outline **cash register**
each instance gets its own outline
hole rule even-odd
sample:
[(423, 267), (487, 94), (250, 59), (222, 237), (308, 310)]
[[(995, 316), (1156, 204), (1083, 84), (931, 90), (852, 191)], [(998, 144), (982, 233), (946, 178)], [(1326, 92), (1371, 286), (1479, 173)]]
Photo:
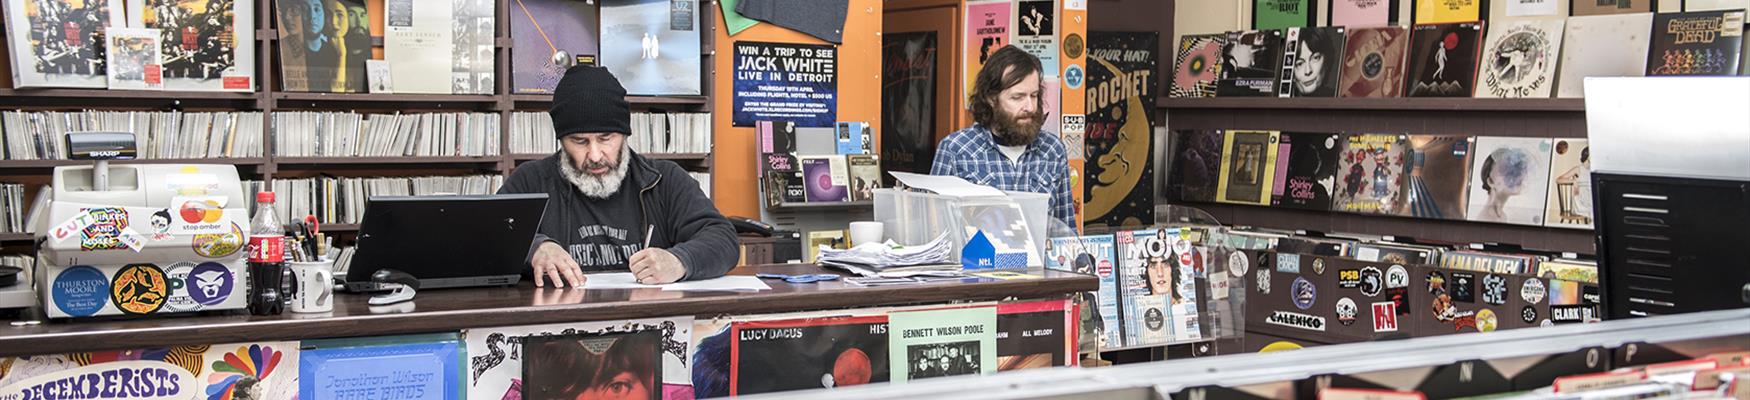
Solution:
[(134, 133), (104, 132), (77, 132), (66, 135), (70, 159), (94, 161), (89, 165), (59, 166), (53, 170), (51, 186), (39, 226), (34, 226), (39, 246), (33, 280), (45, 315), (52, 319), (110, 316), (134, 316), (245, 309), (248, 302), (246, 250), (249, 198), (244, 196), (235, 165), (149, 164), (108, 165), (110, 160), (132, 159), (137, 144)]

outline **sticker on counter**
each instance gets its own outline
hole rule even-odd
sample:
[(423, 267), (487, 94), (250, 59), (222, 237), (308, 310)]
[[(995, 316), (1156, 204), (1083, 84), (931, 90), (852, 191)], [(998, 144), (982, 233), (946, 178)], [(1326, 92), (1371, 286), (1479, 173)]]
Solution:
[[(204, 398), (197, 388), (201, 385), (187, 369), (164, 361), (127, 360), (93, 363), (82, 367), (77, 364), (67, 365), (74, 368), (59, 369), (15, 381), (0, 390), (0, 399), (111, 399), (158, 400)], [(38, 371), (15, 371), (27, 374), (38, 373)]]
[(1590, 321), (1599, 318), (1597, 306), (1591, 305), (1552, 305), (1550, 319), (1556, 323), (1574, 323)]
[(1396, 304), (1398, 315), (1409, 315), (1411, 309), (1408, 303), (1408, 288), (1389, 288), (1384, 291), (1385, 299), (1390, 301)]
[(168, 240), (173, 236), (170, 234), (171, 218), (169, 209), (163, 209), (153, 213), (150, 217), (150, 221), (152, 229), (152, 233), (151, 240), (156, 241)]
[(1312, 262), (1312, 268), (1313, 272), (1317, 275), (1322, 275), (1325, 270), (1325, 265), (1324, 261), (1320, 258), (1314, 258)]
[(170, 287), (167, 281), (165, 271), (153, 264), (128, 264), (116, 273), (110, 287), (112, 303), (121, 311), (128, 314), (147, 314), (158, 311), (166, 302), (170, 295)]
[(57, 308), (62, 312), (71, 316), (81, 317), (94, 315), (109, 303), (110, 291), (109, 281), (102, 272), (90, 266), (75, 266), (62, 270), (50, 284), (50, 295)]
[(1296, 277), (1292, 283), (1291, 289), (1294, 305), (1301, 310), (1307, 310), (1313, 307), (1316, 301), (1317, 295), (1317, 290), (1315, 285), (1301, 277)]
[(218, 196), (184, 196), (171, 198), (172, 209), (176, 211), (176, 217), (171, 226), (170, 233), (178, 235), (211, 234), (221, 234), (225, 232), (229, 224), (225, 221), (226, 206), (228, 201), (228, 197)]
[(1494, 274), (1489, 274), (1482, 278), (1482, 294), (1483, 302), (1492, 305), (1505, 305), (1507, 297), (1507, 282), (1505, 277)]
[(164, 268), (167, 281), (170, 287), (169, 291), (170, 295), (164, 305), (164, 309), (173, 312), (193, 311), (200, 309), (200, 304), (194, 301), (189, 295), (189, 276), (196, 264), (189, 262), (178, 262)]
[(1384, 287), (1384, 278), (1382, 272), (1376, 267), (1369, 266), (1364, 268), (1360, 272), (1360, 281), (1357, 288), (1367, 297), (1377, 297), (1382, 291)]
[(1470, 328), (1474, 329), (1478, 328), (1477, 321), (1476, 312), (1463, 312), (1455, 314), (1452, 321), (1454, 325), (1455, 331), (1461, 331), (1466, 328)]
[(1361, 274), (1359, 269), (1340, 269), (1338, 273), (1338, 287), (1346, 289), (1353, 289), (1359, 287)]
[(1540, 278), (1527, 278), (1521, 287), (1520, 293), (1521, 297), (1525, 302), (1533, 304), (1541, 304), (1545, 299), (1547, 292), (1546, 286)]
[(72, 221), (81, 227), (76, 229), (80, 239), (80, 250), (85, 251), (113, 250), (128, 248), (135, 240), (123, 239), (130, 232), (128, 212), (124, 208), (107, 207), (84, 209)]
[(206, 306), (215, 306), (227, 300), (233, 291), (235, 283), (235, 277), (231, 270), (222, 264), (214, 262), (204, 262), (193, 268), (188, 277), (189, 297), (197, 303)]
[(1271, 315), (1266, 318), (1265, 322), (1270, 324), (1306, 330), (1324, 332), (1326, 321), (1323, 317), (1283, 311), (1274, 311)]
[(1475, 316), (1477, 329), (1481, 332), (1490, 332), (1495, 331), (1498, 327), (1498, 320), (1496, 315), (1491, 309), (1484, 309), (1477, 311)]
[(1445, 287), (1446, 281), (1445, 275), (1439, 271), (1429, 271), (1426, 282), (1428, 292), (1432, 295), (1437, 295), (1446, 293)]
[(1431, 305), (1431, 310), (1436, 319), (1441, 322), (1451, 322), (1456, 318), (1458, 313), (1448, 294), (1443, 293), (1435, 295)]
[(1522, 308), (1522, 322), (1529, 324), (1535, 323), (1538, 317), (1538, 313), (1535, 306), (1527, 305)]
[(1242, 279), (1247, 275), (1249, 264), (1247, 256), (1244, 252), (1235, 250), (1230, 254), (1228, 262), (1228, 271), (1233, 277)]
[(194, 235), (191, 245), (195, 253), (205, 258), (222, 258), (234, 255), (244, 247), (244, 235), (239, 224), (231, 223), (230, 228), (227, 232), (216, 234), (200, 234)]
[(1278, 253), (1276, 259), (1276, 272), (1299, 274), (1301, 272), (1300, 267), (1300, 255), (1296, 254), (1292, 254)]
[(1373, 320), (1373, 329), (1375, 333), (1390, 332), (1396, 332), (1398, 329), (1397, 311), (1398, 305), (1393, 302), (1377, 302), (1371, 304)]
[(1260, 294), (1271, 294), (1271, 273), (1269, 268), (1258, 268), (1256, 274), (1256, 285)]
[(1475, 303), (1476, 299), (1476, 278), (1474, 274), (1468, 273), (1455, 272), (1451, 274), (1448, 291), (1452, 301), (1456, 302), (1471, 303)]
[(1355, 302), (1349, 298), (1345, 297), (1336, 302), (1336, 311), (1337, 319), (1342, 326), (1350, 326), (1356, 321), (1358, 313), (1358, 308)]
[(1406, 268), (1401, 265), (1393, 265), (1387, 269), (1385, 276), (1386, 289), (1407, 288), (1410, 284), (1410, 278)]
[(189, 166), (182, 169), (181, 173), (165, 174), (164, 183), (165, 187), (173, 192), (178, 196), (204, 196), (219, 191), (220, 183), (218, 176), (214, 174), (200, 173), (198, 167)]

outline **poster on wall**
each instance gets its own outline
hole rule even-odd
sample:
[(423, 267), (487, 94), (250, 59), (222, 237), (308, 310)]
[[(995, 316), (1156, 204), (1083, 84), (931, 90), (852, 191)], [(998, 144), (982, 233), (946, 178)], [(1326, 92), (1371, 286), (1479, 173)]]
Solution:
[(693, 323), (692, 317), (590, 322), (492, 328), (463, 330), (462, 337), (467, 354), (468, 366), (465, 372), (467, 398), (522, 398), (523, 356), (524, 339), (531, 336), (542, 336), (631, 332), (654, 330), (660, 332), (662, 353), (661, 390), (665, 398), (692, 398), (691, 368), (689, 362)]
[(983, 65), (985, 60), (999, 49), (1009, 44), (1010, 34), (1009, 26), (1012, 20), (1010, 1), (986, 1), (980, 2), (968, 1), (966, 8), (964, 55), (963, 88), (962, 97), (969, 96), (976, 77)]
[(1018, 14), (1016, 18), (1016, 36), (1014, 45), (1040, 59), (1043, 70), (1043, 77), (1056, 77), (1059, 71), (1058, 44), (1055, 26), (1057, 22), (1054, 0), (1024, 0), (1018, 2)]
[(740, 41), (734, 44), (734, 65), (733, 126), (752, 127), (756, 121), (793, 121), (800, 127), (831, 127), (836, 122), (837, 98), (837, 48), (825, 45), (754, 42)]
[(1087, 154), (1084, 220), (1089, 225), (1124, 226), (1148, 225), (1154, 222), (1152, 106), (1155, 97), (1158, 32), (1090, 32), (1086, 100), (1088, 113), (1086, 135)]
[(1307, 0), (1254, 0), (1253, 29), (1266, 30), (1313, 26), (1317, 13), (1316, 8), (1319, 1)]
[[(935, 32), (905, 32), (883, 34), (883, 83), (881, 97), (882, 136), (880, 153), (883, 171), (896, 171), (929, 174), (935, 151), (935, 113), (937, 57), (937, 38)], [(892, 178), (884, 176), (884, 187), (892, 187)]]
[(629, 95), (701, 95), (701, 36), (698, 29), (699, 23), (698, 2), (693, 0), (602, 0), (600, 10), (601, 31), (600, 62), (621, 81)]

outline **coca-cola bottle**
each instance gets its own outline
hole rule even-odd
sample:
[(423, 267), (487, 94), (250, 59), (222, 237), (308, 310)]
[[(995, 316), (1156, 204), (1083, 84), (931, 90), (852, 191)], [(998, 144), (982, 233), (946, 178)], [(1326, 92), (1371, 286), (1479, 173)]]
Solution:
[(248, 246), (248, 264), (251, 280), (249, 292), (249, 307), (252, 314), (259, 315), (276, 315), (282, 313), (285, 293), (280, 289), (283, 282), (285, 252), (284, 241), (284, 230), (275, 211), (275, 193), (264, 191), (256, 194), (256, 214), (252, 220)]

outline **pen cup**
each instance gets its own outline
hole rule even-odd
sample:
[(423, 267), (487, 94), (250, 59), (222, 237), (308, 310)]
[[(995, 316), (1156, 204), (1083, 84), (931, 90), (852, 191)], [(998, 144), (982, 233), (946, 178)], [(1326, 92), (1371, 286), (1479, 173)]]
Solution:
[(287, 266), (292, 274), (292, 281), (289, 296), (288, 310), (295, 313), (319, 313), (333, 311), (333, 274), (334, 262), (332, 258), (311, 262), (286, 262)]

